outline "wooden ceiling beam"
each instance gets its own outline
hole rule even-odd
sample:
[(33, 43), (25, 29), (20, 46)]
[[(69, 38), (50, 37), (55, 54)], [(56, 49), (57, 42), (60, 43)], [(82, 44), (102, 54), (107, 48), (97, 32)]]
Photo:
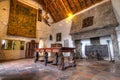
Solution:
[(86, 7), (85, 1), (84, 0), (80, 0), (80, 3), (82, 7), (82, 9), (85, 9)]
[(101, 1), (103, 0), (93, 0), (95, 4), (96, 3)]
[(50, 14), (54, 21), (55, 22), (56, 22), (56, 18), (53, 16), (55, 15), (52, 10), (48, 8), (48, 10)]
[[(53, 13), (53, 10), (51, 8), (49, 9), (50, 5), (48, 5), (46, 6), (46, 4), (48, 4), (49, 2), (48, 2), (49, 0), (47, 1), (47, 0), (43, 0), (45, 4), (45, 8), (49, 10), (47, 12), (49, 12), (51, 15), (54, 21), (57, 21), (55, 17), (55, 14)], [(49, 7), (48, 6), (49, 6)], [(46, 10), (45, 11), (46, 11)]]
[(66, 3), (69, 5), (67, 6), (71, 11), (72, 12), (73, 11), (71, 6), (69, 0), (66, 0)]
[(57, 16), (56, 12), (52, 6), (51, 4), (48, 8), (52, 9), (51, 10), (51, 13), (55, 15), (54, 16), (55, 21), (59, 20), (58, 19), (58, 14)]
[(56, 4), (57, 3), (53, 3), (53, 5), (52, 5), (56, 13), (59, 18), (58, 20), (61, 20), (62, 17), (60, 13), (57, 8), (58, 8)]
[(78, 0), (79, 4), (82, 10), (82, 6), (80, 0)]
[(75, 13), (77, 12), (77, 8), (78, 8), (75, 3), (74, 1), (76, 0), (69, 0), (70, 4), (72, 8), (72, 12)]
[(87, 6), (88, 7), (92, 5), (93, 3), (92, 4), (91, 0), (86, 0)]
[(75, 5), (77, 6), (75, 6), (76, 8), (76, 12), (77, 12), (81, 10), (81, 6), (79, 4), (78, 0), (73, 0)]
[(87, 8), (87, 0), (84, 0), (84, 2)]
[[(104, 1), (102, 0), (34, 0), (37, 2), (42, 5), (43, 9), (48, 11), (55, 22), (57, 22), (67, 17), (68, 17), (69, 12), (70, 13), (74, 13), (73, 14), (87, 8), (92, 5), (97, 3), (101, 1)], [(47, 10), (46, 8), (47, 6)]]
[(57, 21), (59, 19), (57, 14), (56, 13), (56, 12), (52, 6), (48, 6), (52, 9), (52, 12), (54, 15), (55, 20)]
[(66, 13), (65, 14), (67, 18), (68, 15), (67, 14), (71, 12), (69, 9), (68, 10), (64, 2), (62, 1), (64, 0), (60, 0), (61, 4), (62, 6), (63, 4), (63, 8), (64, 8)]
[(54, 1), (56, 2), (52, 4), (54, 4), (54, 8), (59, 16), (61, 20), (63, 17), (62, 14), (63, 16), (62, 11), (60, 11), (59, 6), (58, 4), (57, 6), (57, 1)]
[(92, 5), (94, 2), (95, 1), (91, 0)]
[(57, 0), (57, 4), (55, 5), (58, 5), (59, 9), (60, 10), (63, 17), (67, 17), (66, 13), (67, 13), (64, 7), (63, 5), (62, 7), (62, 4), (60, 0)]
[(61, 19), (57, 11), (55, 10), (57, 9), (55, 9), (51, 6), (52, 7), (54, 11), (55, 17), (57, 21)]

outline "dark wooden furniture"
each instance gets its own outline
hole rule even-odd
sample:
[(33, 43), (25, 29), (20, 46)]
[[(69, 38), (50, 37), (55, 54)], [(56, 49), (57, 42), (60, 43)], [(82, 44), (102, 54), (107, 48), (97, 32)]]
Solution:
[[(63, 69), (65, 69), (71, 67), (75, 67), (76, 65), (76, 61), (74, 57), (75, 57), (74, 54), (75, 56), (74, 49), (76, 48), (65, 47), (62, 47), (58, 48), (36, 48), (35, 51), (38, 52), (38, 51), (41, 52), (45, 52), (43, 51), (50, 52), (52, 54), (57, 52), (59, 55), (58, 59), (60, 56), (61, 51), (65, 53), (66, 52), (70, 52), (72, 55), (71, 54), (72, 60), (69, 60), (68, 63), (65, 63), (63, 60), (64, 66), (63, 64)], [(61, 64), (57, 65), (60, 66), (60, 65)], [(52, 60), (52, 62), (53, 62), (53, 61)]]
[(26, 47), (25, 58), (33, 58), (34, 56), (34, 52), (35, 50), (33, 49), (38, 48), (38, 43), (37, 43), (33, 40), (31, 40), (31, 42), (26, 43)]
[(58, 48), (62, 47), (62, 44), (58, 43), (53, 43), (55, 44), (51, 44), (51, 48)]
[[(62, 44), (60, 43), (53, 43), (52, 45), (51, 43), (51, 48), (61, 48), (62, 46)], [(54, 58), (55, 54), (52, 54), (56, 52), (52, 52), (51, 55), (52, 58), (53, 56)]]
[(76, 48), (66, 47), (61, 47), (57, 48), (35, 48), (35, 51), (44, 52), (46, 50), (48, 52), (54, 53), (53, 52), (55, 53), (58, 52), (58, 54), (60, 50), (63, 52), (74, 52), (74, 49)]

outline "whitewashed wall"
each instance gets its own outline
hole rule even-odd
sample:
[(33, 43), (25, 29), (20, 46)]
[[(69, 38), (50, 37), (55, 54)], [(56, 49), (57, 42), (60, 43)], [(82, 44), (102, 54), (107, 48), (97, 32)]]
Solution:
[[(110, 60), (110, 53), (112, 58), (114, 61), (114, 57), (113, 48), (112, 41), (110, 36), (105, 36), (107, 37), (100, 37), (100, 44), (102, 45), (108, 45), (108, 47), (109, 51), (110, 50), (109, 54), (109, 58), (105, 58), (108, 60)], [(107, 41), (108, 39), (110, 42), (109, 46), (107, 42)]]
[[(53, 41), (55, 43), (62, 43), (63, 47), (64, 45), (64, 40), (69, 40), (69, 47), (73, 47), (73, 43), (71, 37), (71, 35), (69, 35), (71, 27), (71, 20), (67, 22), (67, 19), (65, 19), (57, 23), (53, 24), (52, 28), (53, 26), (53, 38), (54, 36)], [(62, 33), (62, 41), (56, 42), (56, 34), (58, 33)]]
[[(63, 20), (52, 25), (53, 32), (51, 33), (53, 37), (53, 41), (49, 44), (54, 43), (61, 43), (64, 48), (64, 40), (68, 40), (69, 44), (68, 48), (69, 47), (74, 47), (72, 39), (70, 33), (69, 35), (71, 27), (71, 22), (72, 24), (71, 20), (69, 21), (66, 19)], [(56, 39), (56, 34), (58, 33), (62, 33), (62, 34), (61, 37), (62, 35), (62, 40), (57, 42)], [(65, 53), (64, 56), (69, 56), (69, 53)]]
[(120, 24), (116, 29), (117, 38), (119, 47), (119, 57), (120, 55)]
[(82, 46), (82, 51), (81, 49), (82, 53), (82, 58), (86, 58), (85, 51), (85, 46), (90, 45), (91, 45), (90, 40), (91, 39), (83, 39), (81, 40)]
[(117, 36), (119, 48), (119, 57), (120, 55), (120, 0), (111, 0), (113, 7), (114, 12), (119, 23), (119, 24), (116, 29)]

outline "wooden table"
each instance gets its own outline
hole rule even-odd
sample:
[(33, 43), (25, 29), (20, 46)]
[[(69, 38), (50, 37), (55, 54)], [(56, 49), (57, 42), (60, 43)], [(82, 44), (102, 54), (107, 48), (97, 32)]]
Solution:
[(63, 52), (70, 52), (74, 51), (75, 48), (67, 47), (62, 47), (60, 48), (35, 48), (35, 51), (44, 52), (46, 50), (48, 52), (59, 52), (61, 50)]

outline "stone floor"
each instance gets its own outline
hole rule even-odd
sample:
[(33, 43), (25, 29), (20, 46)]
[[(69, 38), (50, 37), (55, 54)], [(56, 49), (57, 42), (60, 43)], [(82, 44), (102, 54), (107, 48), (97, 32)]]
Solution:
[(57, 67), (58, 66), (54, 66), (50, 64), (49, 64), (46, 68), (42, 62), (40, 62), (34, 63), (34, 60), (32, 59), (24, 59), (20, 60), (16, 60), (14, 61), (4, 62), (0, 63), (0, 80), (120, 80), (120, 64), (116, 63), (114, 64), (107, 61), (96, 61), (84, 60), (80, 60), (77, 62), (77, 66), (75, 67), (67, 68), (66, 70), (62, 71), (58, 70)]

